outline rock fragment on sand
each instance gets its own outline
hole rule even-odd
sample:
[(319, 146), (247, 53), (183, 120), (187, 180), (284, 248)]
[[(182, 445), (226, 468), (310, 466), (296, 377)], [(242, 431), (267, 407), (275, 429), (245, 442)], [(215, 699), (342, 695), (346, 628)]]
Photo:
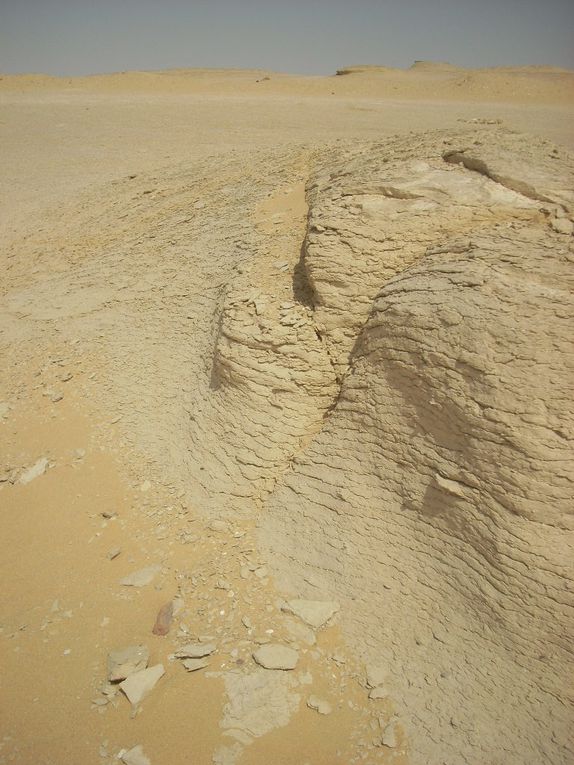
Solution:
[(210, 655), (215, 652), (217, 646), (213, 643), (190, 643), (185, 645), (175, 653), (175, 658), (188, 659), (198, 659)]
[(315, 710), (322, 715), (329, 715), (332, 711), (332, 706), (326, 701), (312, 694), (308, 699), (306, 703), (309, 708)]
[(295, 668), (298, 662), (299, 655), (297, 651), (289, 647), (278, 644), (267, 644), (262, 646), (253, 653), (253, 657), (256, 663), (266, 669), (277, 670), (291, 670)]
[(163, 664), (159, 664), (154, 666), (129, 675), (119, 686), (133, 706), (137, 705), (148, 695), (165, 672)]
[(157, 615), (155, 623), (152, 631), (154, 635), (163, 636), (168, 634), (174, 614), (174, 605), (173, 601), (169, 601), (162, 606)]
[(183, 659), (182, 664), (188, 672), (194, 672), (200, 670), (209, 666), (209, 661), (205, 659), (199, 658), (201, 659)]
[(136, 571), (120, 580), (120, 584), (126, 586), (142, 587), (151, 583), (160, 570), (160, 566), (154, 565)]
[(19, 479), (19, 483), (26, 485), (32, 481), (45, 473), (49, 465), (49, 460), (44, 457), (39, 459), (36, 463), (22, 472)]
[(115, 682), (126, 679), (130, 675), (145, 669), (149, 661), (149, 650), (143, 645), (135, 645), (116, 650), (109, 653), (107, 662), (108, 670), (108, 677), (111, 682)]
[(110, 549), (107, 554), (107, 558), (110, 560), (113, 560), (118, 557), (121, 553), (121, 548), (117, 547)]
[(151, 765), (151, 761), (144, 753), (141, 745), (137, 745), (131, 749), (120, 754), (120, 758), (124, 765)]
[(320, 601), (300, 599), (294, 599), (288, 601), (282, 606), (282, 610), (288, 613), (292, 613), (301, 619), (312, 628), (318, 629), (325, 625), (333, 616), (340, 609), (340, 605), (334, 601)]
[(381, 741), (384, 746), (390, 748), (396, 748), (398, 745), (398, 728), (396, 720), (393, 720), (388, 723), (384, 729)]

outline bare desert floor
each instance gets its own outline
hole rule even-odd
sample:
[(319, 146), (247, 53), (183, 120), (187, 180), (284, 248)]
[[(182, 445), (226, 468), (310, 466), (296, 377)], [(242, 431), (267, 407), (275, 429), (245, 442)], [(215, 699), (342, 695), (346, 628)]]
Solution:
[[(395, 140), (397, 156), (422, 136), (455, 136), (451, 149), (458, 150), (464, 132), (520, 134), (522, 143), (549, 141), (562, 153), (574, 150), (574, 73), (540, 68), (471, 71), (420, 63), (407, 72), (358, 66), (333, 77), (294, 77), (267, 72), (201, 71), (147, 72), (65, 79), (29, 75), (0, 77), (0, 349), (0, 571), (0, 764), (42, 765), (136, 763), (158, 765), (337, 765), (422, 762), (411, 750), (409, 728), (370, 660), (370, 637), (345, 623), (353, 609), (321, 579), (317, 597), (283, 585), (288, 564), (273, 558), (274, 531), (261, 527), (269, 498), (307, 451), (324, 420), (296, 402), (289, 423), (306, 416), (305, 425), (284, 428), (271, 446), (255, 435), (255, 443), (274, 457), (241, 458), (241, 482), (218, 465), (252, 447), (249, 422), (257, 422), (257, 406), (244, 416), (241, 402), (268, 384), (271, 398), (291, 390), (281, 367), (272, 383), (257, 360), (255, 382), (229, 400), (234, 415), (222, 425), (221, 409), (206, 398), (241, 376), (231, 349), (215, 383), (211, 357), (223, 306), (251, 305), (255, 316), (273, 316), (275, 297), (284, 327), (304, 320), (284, 316), (295, 304), (311, 311), (297, 276), (311, 203), (309, 177), (318, 163), (345, 155), (359, 163), (372, 146)], [(120, 647), (146, 645), (150, 667), (162, 665), (165, 672), (141, 703), (132, 704), (108, 677), (107, 655)], [(326, 368), (325, 377), (305, 378), (301, 384), (313, 400), (329, 397), (344, 375), (313, 349), (312, 370)], [(279, 643), (298, 657), (295, 670), (269, 670), (252, 659), (259, 649)], [(293, 597), (333, 605), (329, 616), (313, 625), (293, 609)], [(187, 644), (212, 644), (205, 667), (191, 672), (176, 654)], [(158, 611), (169, 604), (174, 613), (166, 635), (152, 634)], [(121, 580), (144, 569), (150, 580), (140, 587)], [(261, 428), (273, 431), (274, 417), (261, 408)], [(330, 411), (335, 404), (320, 403), (318, 411)]]

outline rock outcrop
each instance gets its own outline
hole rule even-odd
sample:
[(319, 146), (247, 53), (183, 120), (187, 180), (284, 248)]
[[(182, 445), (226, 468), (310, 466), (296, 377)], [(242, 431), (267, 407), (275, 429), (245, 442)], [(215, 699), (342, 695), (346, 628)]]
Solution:
[(337, 402), (320, 433), (295, 461), (267, 503), (261, 536), (272, 551), (283, 586), (302, 597), (328, 597), (340, 600), (346, 629), (370, 659), (388, 667), (388, 683), (408, 732), (413, 763), (566, 763), (572, 760), (572, 689), (566, 668), (571, 667), (573, 518), (572, 507), (574, 418), (571, 404), (574, 322), (572, 236), (556, 233), (552, 221), (572, 219), (573, 162), (554, 148), (510, 134), (494, 133), (489, 136), (460, 136), (378, 148), (321, 172), (310, 185), (311, 213), (304, 260), (314, 292), (316, 323), (342, 383)]

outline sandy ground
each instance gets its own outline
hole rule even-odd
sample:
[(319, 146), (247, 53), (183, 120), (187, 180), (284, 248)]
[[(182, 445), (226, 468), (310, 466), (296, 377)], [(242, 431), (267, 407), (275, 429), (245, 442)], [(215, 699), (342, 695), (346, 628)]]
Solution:
[[(0, 627), (0, 763), (59, 765), (66, 763), (112, 763), (119, 750), (142, 744), (153, 765), (208, 764), (230, 741), (220, 726), (226, 701), (220, 671), (250, 662), (254, 638), (293, 640), (280, 609), (280, 597), (258, 553), (249, 520), (214, 528), (197, 508), (188, 506), (180, 486), (156, 478), (152, 457), (144, 444), (134, 448), (117, 413), (95, 386), (108, 364), (103, 350), (38, 342), (20, 350), (17, 325), (0, 326), (3, 361), (0, 376), (0, 564), (3, 582)], [(99, 192), (131, 175), (148, 179), (178, 165), (227, 158), (231, 162), (254, 150), (300, 148), (303, 153), (333, 140), (380, 139), (395, 133), (453, 127), (476, 121), (494, 121), (574, 147), (573, 73), (551, 70), (477, 72), (420, 66), (408, 73), (359, 71), (333, 78), (295, 78), (267, 73), (141, 73), (63, 81), (40, 77), (5, 77), (0, 80), (2, 295), (34, 283), (37, 273), (18, 259), (28, 240), (53, 242), (52, 221), (72, 213), (79, 197), (97, 206)], [(302, 703), (288, 723), (256, 740), (236, 758), (238, 765), (407, 762), (409, 745), (403, 741), (392, 751), (372, 746), (380, 715), (390, 714), (386, 700), (368, 701), (363, 670), (334, 626), (318, 632), (317, 647), (301, 646), (299, 673), (313, 675), (307, 692), (329, 699), (334, 712), (322, 717)], [(121, 693), (102, 704), (108, 650), (139, 642), (149, 646), (152, 664), (163, 662), (167, 672), (134, 716)], [(301, 180), (260, 208), (256, 224), (270, 235), (283, 219), (295, 232), (305, 219)], [(208, 669), (190, 674), (169, 657), (183, 638), (212, 634), (218, 645)], [(183, 606), (165, 638), (151, 633), (158, 609), (179, 593)], [(119, 579), (150, 564), (160, 566), (156, 581), (144, 588), (122, 587)], [(45, 473), (24, 486), (17, 481), (23, 471), (44, 456), (50, 463)], [(50, 249), (46, 267), (56, 272), (63, 267)], [(116, 547), (122, 551), (111, 561), (107, 555)], [(82, 255), (89, 258), (89, 231)], [(248, 630), (241, 621), (246, 615), (253, 626)], [(105, 219), (107, 207), (94, 211)]]

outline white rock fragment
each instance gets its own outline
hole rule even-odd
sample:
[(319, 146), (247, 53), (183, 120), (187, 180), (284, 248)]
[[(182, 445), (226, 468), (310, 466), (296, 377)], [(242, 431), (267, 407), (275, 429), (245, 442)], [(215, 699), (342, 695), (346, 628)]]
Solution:
[(324, 715), (329, 715), (332, 711), (332, 706), (326, 701), (312, 694), (308, 699), (306, 703), (309, 708), (316, 710), (319, 714)]
[(36, 463), (22, 472), (19, 479), (19, 483), (25, 485), (44, 474), (49, 466), (49, 460), (44, 457), (39, 459)]
[(138, 704), (148, 695), (165, 672), (163, 664), (159, 664), (154, 666), (129, 675), (119, 686), (133, 706)]
[(285, 603), (282, 607), (283, 611), (296, 615), (312, 628), (317, 629), (325, 625), (340, 608), (339, 603), (332, 601), (319, 601), (300, 599), (294, 599)]
[(109, 681), (113, 682), (126, 679), (130, 675), (146, 668), (149, 661), (149, 650), (143, 645), (135, 645), (116, 650), (109, 653), (107, 663)]
[(256, 663), (266, 669), (281, 670), (291, 670), (295, 668), (297, 664), (299, 656), (297, 651), (289, 647), (278, 644), (267, 644), (262, 646), (253, 653), (253, 657)]
[(124, 765), (151, 765), (151, 761), (144, 753), (141, 745), (137, 745), (131, 749), (120, 754), (120, 758)]
[(191, 643), (187, 644), (178, 650), (175, 654), (176, 658), (187, 659), (198, 659), (210, 655), (215, 652), (217, 646), (213, 643), (203, 643)]
[(139, 587), (145, 586), (152, 582), (161, 569), (160, 565), (153, 565), (136, 571), (120, 580), (120, 585)]

